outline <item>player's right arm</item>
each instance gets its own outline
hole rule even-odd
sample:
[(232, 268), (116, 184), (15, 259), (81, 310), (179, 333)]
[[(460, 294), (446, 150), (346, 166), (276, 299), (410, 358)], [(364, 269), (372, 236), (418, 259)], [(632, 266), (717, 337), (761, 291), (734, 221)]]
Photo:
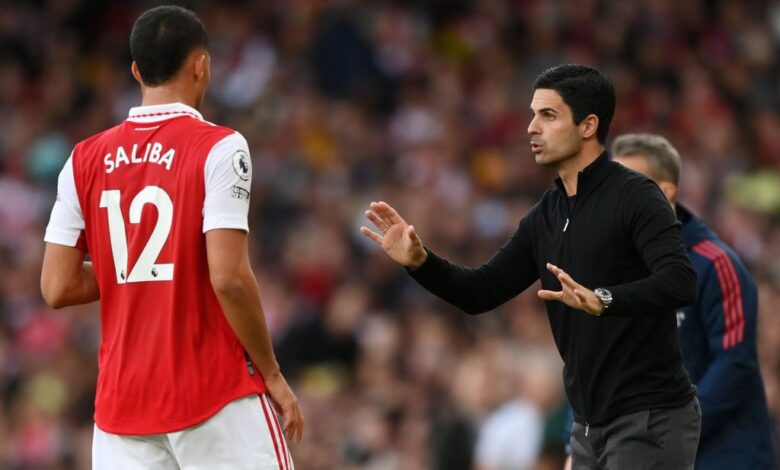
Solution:
[(93, 267), (90, 262), (85, 262), (86, 254), (83, 243), (84, 220), (76, 190), (71, 156), (66, 162), (58, 178), (57, 199), (54, 205), (44, 239), (47, 242), (42, 266), (41, 281), (41, 293), (47, 304), (55, 309), (99, 300), (100, 295)]
[(228, 322), (243, 346), (262, 375), (270, 395), (280, 408), (285, 420), (285, 431), (291, 439), (300, 440), (303, 429), (303, 419), (297, 399), (281, 373), (280, 368), (275, 356), (260, 300), (256, 279), (252, 271), (248, 255), (247, 233), (243, 231), (228, 229), (216, 229), (206, 233), (207, 256), (211, 283)]
[(379, 233), (373, 231), (366, 227), (361, 227), (361, 232), (376, 243), (395, 261), (412, 271), (412, 277), (425, 288), (435, 295), (470, 314), (478, 314), (491, 310), (518, 295), (539, 278), (528, 237), (523, 222), (514, 234), (488, 261), (478, 268), (472, 268), (455, 265), (439, 257), (425, 248), (413, 226), (409, 225), (391, 206), (384, 202), (373, 202), (365, 215), (375, 225)]

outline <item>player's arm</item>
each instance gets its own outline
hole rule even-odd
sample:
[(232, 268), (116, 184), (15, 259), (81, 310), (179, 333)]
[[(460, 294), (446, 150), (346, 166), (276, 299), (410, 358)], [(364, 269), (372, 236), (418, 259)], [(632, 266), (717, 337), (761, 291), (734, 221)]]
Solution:
[(58, 178), (57, 198), (54, 204), (44, 238), (46, 243), (40, 283), (42, 295), (47, 304), (54, 308), (59, 308), (96, 301), (101, 297), (92, 264), (86, 261), (86, 246), (84, 242), (84, 234), (85, 224), (76, 190), (71, 156), (67, 160)]
[(100, 299), (100, 294), (93, 267), (90, 262), (85, 262), (86, 253), (78, 248), (60, 245), (55, 243), (47, 243), (44, 255), (41, 278), (41, 290), (43, 298), (49, 306), (56, 309), (68, 306), (89, 303)]
[(278, 404), (285, 419), (285, 431), (291, 439), (300, 440), (303, 427), (303, 418), (296, 398), (282, 374), (274, 353), (271, 339), (267, 327), (260, 299), (256, 280), (251, 268), (248, 255), (247, 233), (239, 230), (225, 229), (216, 229), (206, 233), (207, 254), (211, 283), (228, 322), (246, 351), (262, 375), (273, 400)]
[(285, 418), (284, 427), (287, 434), (291, 439), (300, 440), (303, 428), (303, 419), (297, 399), (282, 374), (274, 353), (261, 304), (257, 283), (249, 261), (247, 236), (248, 232), (248, 215), (252, 173), (247, 141), (237, 132), (225, 138), (214, 146), (207, 159), (204, 170), (205, 197), (203, 211), (203, 230), (205, 234), (208, 264), (211, 283), (226, 318), (241, 344), (262, 375), (271, 398), (276, 404)]
[(366, 212), (367, 217), (380, 232), (375, 232), (367, 227), (361, 227), (361, 232), (374, 241), (395, 261), (409, 269), (413, 278), (422, 286), (435, 295), (470, 314), (477, 314), (489, 311), (516, 296), (538, 279), (535, 262), (529, 244), (530, 237), (525, 234), (523, 222), (514, 234), (485, 264), (477, 268), (459, 266), (448, 262), (425, 248), (414, 227), (410, 225), (386, 202), (374, 202)]
[(712, 263), (701, 280), (700, 299), (697, 305), (702, 322), (706, 330), (711, 360), (709, 366), (697, 385), (697, 392), (702, 410), (702, 425), (700, 442), (706, 442), (713, 432), (729, 419), (733, 418), (732, 412), (746, 400), (753, 381), (759, 372), (756, 351), (757, 287), (739, 260), (724, 251), (713, 243), (706, 242), (693, 248), (692, 256), (696, 256), (697, 247), (702, 250), (698, 254), (706, 257)]

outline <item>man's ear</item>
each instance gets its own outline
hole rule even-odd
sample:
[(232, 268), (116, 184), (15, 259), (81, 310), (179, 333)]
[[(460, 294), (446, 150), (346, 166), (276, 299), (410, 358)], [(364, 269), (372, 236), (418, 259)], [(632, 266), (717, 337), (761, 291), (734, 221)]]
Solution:
[(206, 77), (208, 65), (208, 54), (201, 52), (195, 55), (194, 60), (193, 68), (194, 77), (196, 81), (201, 81)]
[(599, 123), (599, 118), (594, 114), (590, 114), (583, 119), (579, 125), (581, 133), (583, 139), (588, 139), (596, 135), (598, 129)]
[(138, 85), (144, 85), (137, 63), (134, 60), (131, 65), (131, 72), (136, 81), (140, 84)]
[(658, 185), (670, 203), (674, 204), (676, 203), (676, 199), (678, 188), (674, 183), (667, 181), (658, 181)]

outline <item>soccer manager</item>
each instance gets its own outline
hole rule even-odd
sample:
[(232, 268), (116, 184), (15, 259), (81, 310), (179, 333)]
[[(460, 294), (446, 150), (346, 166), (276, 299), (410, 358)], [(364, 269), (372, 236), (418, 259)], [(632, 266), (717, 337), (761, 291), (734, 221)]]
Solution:
[(594, 68), (576, 65), (562, 65), (543, 71), (537, 78), (531, 103), (530, 142), (536, 163), (557, 169), (556, 186), (545, 193), (537, 205), (523, 218), (513, 236), (480, 268), (467, 268), (452, 264), (425, 248), (415, 229), (385, 202), (372, 203), (366, 215), (379, 232), (362, 226), (361, 232), (381, 246), (390, 257), (410, 270), (413, 278), (432, 293), (471, 314), (489, 311), (522, 292), (540, 278), (542, 287), (538, 294), (545, 302), (555, 341), (564, 362), (564, 385), (576, 417), (571, 439), (574, 469), (636, 469), (640, 468), (693, 469), (701, 421), (695, 390), (683, 365), (677, 338), (675, 310), (696, 301), (696, 274), (684, 248), (679, 222), (662, 192), (653, 181), (612, 161), (603, 148), (615, 107), (615, 91), (609, 80)]

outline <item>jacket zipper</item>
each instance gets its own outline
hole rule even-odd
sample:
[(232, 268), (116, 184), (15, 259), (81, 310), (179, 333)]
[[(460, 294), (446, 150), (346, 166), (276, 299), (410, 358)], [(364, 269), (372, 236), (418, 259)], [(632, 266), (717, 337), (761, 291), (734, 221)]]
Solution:
[[(564, 213), (566, 217), (564, 226), (562, 232), (567, 232), (567, 230), (573, 217), (573, 211), (574, 207), (570, 207), (568, 197), (564, 191), (563, 193), (563, 205)], [(567, 235), (564, 239), (564, 243), (566, 243), (566, 254), (571, 257), (571, 241)], [(587, 437), (589, 434), (590, 424), (585, 420), (585, 436)], [(564, 269), (569, 269), (569, 266), (560, 266)], [(585, 402), (583, 402), (583, 406), (587, 406)], [(562, 256), (561, 261), (565, 261)], [(587, 417), (587, 409), (585, 414)], [(576, 207), (576, 201), (575, 204)]]

